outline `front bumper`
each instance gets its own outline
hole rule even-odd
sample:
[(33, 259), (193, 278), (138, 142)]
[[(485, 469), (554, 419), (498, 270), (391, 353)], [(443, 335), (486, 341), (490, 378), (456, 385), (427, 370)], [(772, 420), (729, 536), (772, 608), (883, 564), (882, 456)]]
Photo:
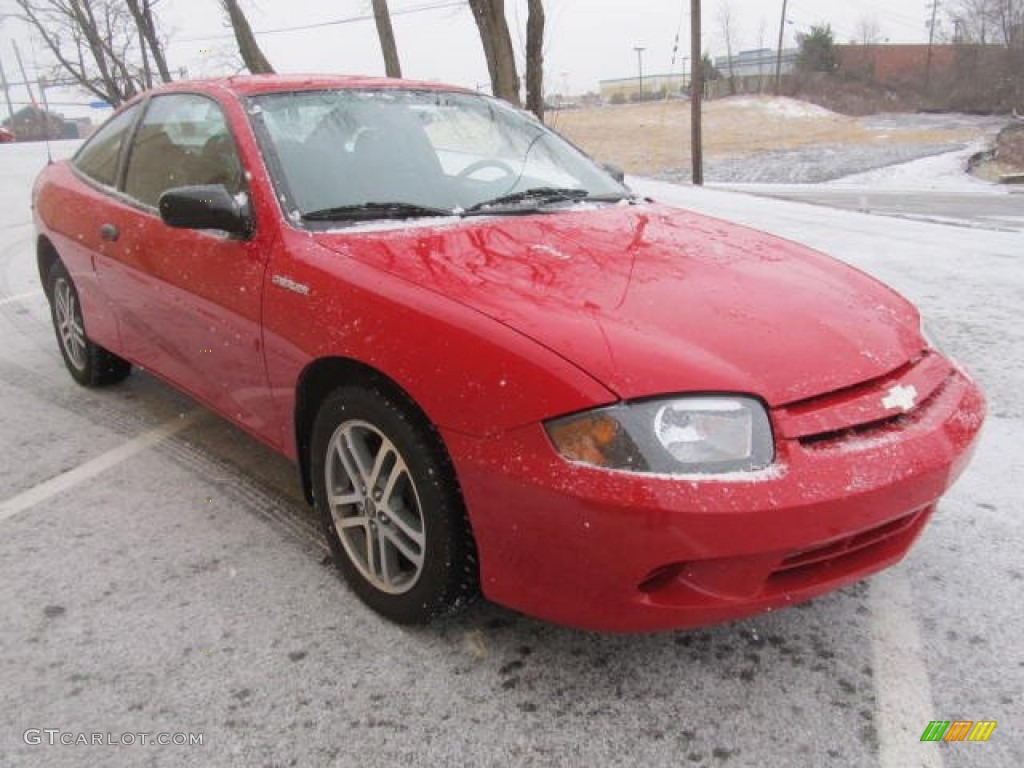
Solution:
[(698, 626), (735, 619), (799, 602), (861, 579), (900, 560), (926, 524), (940, 498), (967, 465), (984, 417), (984, 398), (971, 380), (957, 370), (928, 402), (895, 427), (811, 441), (779, 438), (776, 466), (758, 474), (716, 478), (682, 478), (625, 474), (571, 464), (557, 456), (539, 424), (488, 441), (451, 433), (443, 434), (456, 466), (477, 543), (483, 592), (491, 601), (555, 623), (604, 631), (645, 631)]

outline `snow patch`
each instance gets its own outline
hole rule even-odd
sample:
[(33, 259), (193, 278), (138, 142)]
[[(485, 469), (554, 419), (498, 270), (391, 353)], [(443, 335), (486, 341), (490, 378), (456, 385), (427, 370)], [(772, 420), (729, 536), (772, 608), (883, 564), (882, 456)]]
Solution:
[(820, 106), (811, 103), (784, 97), (738, 96), (725, 99), (719, 103), (723, 106), (740, 110), (758, 111), (771, 116), (793, 119), (849, 119), (844, 116)]

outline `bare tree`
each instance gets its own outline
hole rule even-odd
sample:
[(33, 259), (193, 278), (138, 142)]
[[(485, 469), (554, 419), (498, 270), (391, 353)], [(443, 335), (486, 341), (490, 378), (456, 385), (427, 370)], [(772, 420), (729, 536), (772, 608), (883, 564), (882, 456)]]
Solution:
[(957, 6), (949, 11), (950, 20), (956, 30), (955, 41), (962, 43), (977, 43), (985, 46), (991, 41), (993, 0), (960, 0)]
[(718, 20), (721, 33), (725, 42), (728, 60), (729, 84), (730, 93), (735, 96), (737, 89), (733, 57), (734, 41), (736, 34), (736, 25), (730, 0), (722, 0), (719, 5), (718, 14)]
[(960, 0), (948, 13), (949, 18), (958, 31), (958, 39), (962, 42), (986, 45), (1001, 45), (1013, 49), (1024, 49), (1024, 0)]
[(375, 21), (385, 64), (387, 77), (402, 78), (401, 68), (387, 0), (373, 0), (372, 4)]
[(991, 9), (991, 15), (1001, 38), (1002, 43), (1009, 48), (1016, 49), (1024, 49), (1024, 0), (992, 0)]
[(870, 15), (866, 15), (861, 17), (857, 24), (856, 28), (857, 38), (856, 42), (861, 45), (868, 46), (879, 44), (882, 40), (881, 28), (877, 17)]
[(546, 19), (542, 0), (528, 0), (528, 10), (526, 52), (526, 108), (543, 121), (544, 117), (544, 59), (543, 50)]
[(517, 70), (514, 51), (504, 10), (504, 0), (468, 0), (479, 31), (491, 81), (493, 94), (517, 106), (521, 106), (520, 91), (520, 82)]
[(221, 4), (233, 29), (239, 50), (244, 63), (251, 73), (255, 74), (274, 73), (274, 69), (262, 51), (257, 42), (243, 10), (241, 8), (238, 0), (221, 0)]
[(162, 81), (166, 83), (172, 80), (158, 33), (153, 13), (154, 0), (126, 0), (139, 34), (140, 47), (142, 48), (144, 67), (147, 71), (147, 81), (152, 85), (148, 72), (148, 56), (152, 56)]
[(60, 74), (53, 79), (72, 81), (97, 97), (116, 106), (153, 84), (150, 56), (156, 64), (162, 79), (170, 80), (153, 10), (155, 0), (15, 0), (22, 19), (32, 27), (56, 62)]

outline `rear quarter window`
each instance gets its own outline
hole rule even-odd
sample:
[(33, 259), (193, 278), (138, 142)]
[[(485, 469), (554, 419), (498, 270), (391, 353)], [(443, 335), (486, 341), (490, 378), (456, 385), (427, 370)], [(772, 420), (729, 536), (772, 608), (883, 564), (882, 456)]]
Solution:
[(96, 132), (77, 153), (72, 161), (74, 166), (82, 173), (93, 180), (105, 186), (115, 187), (122, 147), (139, 112), (141, 106), (135, 105), (113, 117)]

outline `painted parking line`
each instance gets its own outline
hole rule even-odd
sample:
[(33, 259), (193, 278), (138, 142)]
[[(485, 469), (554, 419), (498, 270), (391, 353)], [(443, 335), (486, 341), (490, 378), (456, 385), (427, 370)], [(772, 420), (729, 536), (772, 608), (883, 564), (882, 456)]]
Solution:
[(922, 731), (936, 716), (916, 618), (909, 580), (903, 571), (896, 569), (876, 576), (870, 581), (871, 635), (876, 696), (878, 710), (877, 717), (881, 768), (943, 768), (942, 751), (920, 741)]
[(30, 292), (1, 298), (0, 299), (0, 306), (13, 303), (17, 303), (45, 296), (44, 292), (40, 290)]
[(0, 503), (0, 522), (8, 519), (96, 476), (138, 454), (164, 441), (195, 423), (201, 415), (202, 411), (194, 411), (171, 420), (126, 442), (119, 446), (53, 478)]

